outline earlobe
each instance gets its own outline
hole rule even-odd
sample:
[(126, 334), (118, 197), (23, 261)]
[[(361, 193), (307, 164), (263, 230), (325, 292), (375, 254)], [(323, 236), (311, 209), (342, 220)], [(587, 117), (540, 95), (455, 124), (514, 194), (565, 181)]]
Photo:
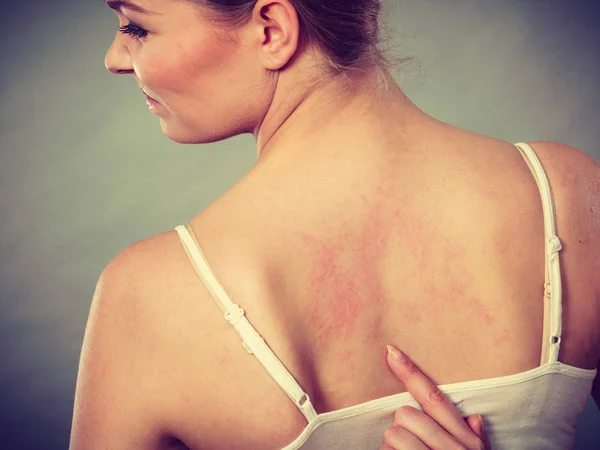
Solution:
[(293, 5), (287, 0), (259, 0), (255, 6), (254, 15), (261, 23), (263, 30), (263, 49), (267, 54), (267, 59), (265, 67), (270, 70), (278, 70), (285, 66), (297, 51), (299, 40), (299, 24), (297, 12)]

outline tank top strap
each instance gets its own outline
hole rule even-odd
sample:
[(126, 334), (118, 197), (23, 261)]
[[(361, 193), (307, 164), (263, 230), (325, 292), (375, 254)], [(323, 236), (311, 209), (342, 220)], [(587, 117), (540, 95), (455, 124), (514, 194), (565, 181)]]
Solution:
[(282, 389), (295, 404), (309, 422), (316, 418), (317, 414), (313, 407), (309, 397), (301, 388), (298, 383), (272, 351), (261, 336), (245, 317), (245, 311), (238, 305), (233, 302), (211, 269), (189, 224), (175, 227), (185, 250), (196, 272), (214, 300), (223, 313), (225, 318), (233, 327), (241, 338), (243, 345), (249, 353), (253, 354)]
[(544, 326), (541, 361), (542, 365), (553, 362), (558, 361), (562, 330), (562, 289), (559, 253), (562, 248), (562, 244), (556, 233), (556, 223), (551, 188), (546, 174), (540, 161), (531, 146), (525, 143), (516, 143), (515, 145), (525, 159), (534, 176), (540, 192), (542, 201), (545, 236), (545, 268), (546, 278), (544, 286)]

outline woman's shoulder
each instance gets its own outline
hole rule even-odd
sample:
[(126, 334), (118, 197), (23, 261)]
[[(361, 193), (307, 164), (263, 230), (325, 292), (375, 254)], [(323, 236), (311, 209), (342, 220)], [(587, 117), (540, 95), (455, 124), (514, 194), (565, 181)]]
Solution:
[[(94, 294), (86, 327), (80, 371), (85, 406), (78, 414), (90, 420), (96, 410), (112, 408), (114, 412), (101, 416), (106, 419), (97, 424), (98, 431), (104, 428), (114, 431), (125, 426), (148, 439), (148, 447), (173, 435), (174, 424), (170, 418), (176, 421), (182, 406), (175, 402), (181, 372), (173, 369), (183, 362), (178, 351), (190, 327), (182, 326), (186, 299), (177, 294), (181, 285), (176, 279), (178, 267), (183, 266), (182, 259), (175, 250), (174, 232), (166, 232), (137, 241), (120, 251), (105, 267), (99, 277)], [(171, 285), (171, 295), (165, 295)]]
[[(548, 177), (552, 198), (555, 205), (555, 212), (558, 238), (568, 235), (571, 239), (571, 251), (575, 245), (580, 246), (590, 258), (586, 258), (586, 264), (590, 264), (595, 270), (595, 274), (600, 273), (600, 258), (591, 256), (600, 254), (600, 164), (590, 155), (572, 146), (556, 142), (546, 141), (534, 141), (528, 143), (536, 153)], [(600, 296), (600, 284), (597, 291), (597, 296)]]
[(563, 283), (563, 302), (567, 303), (569, 313), (564, 319), (571, 322), (570, 335), (587, 332), (594, 335), (587, 338), (589, 342), (594, 342), (593, 348), (590, 352), (588, 365), (592, 367), (600, 357), (600, 273), (600, 209), (600, 164), (588, 154), (572, 146), (556, 142), (546, 141), (527, 142), (536, 153), (547, 175), (555, 208), (556, 232), (562, 243), (560, 258)]
[[(150, 318), (155, 316), (164, 326), (165, 313), (173, 312), (185, 306), (175, 303), (184, 300), (204, 304), (209, 292), (198, 288), (202, 284), (196, 273), (177, 232), (174, 228), (136, 241), (121, 250), (105, 267), (99, 279), (103, 286), (109, 286), (115, 296), (125, 296), (127, 305), (122, 305), (130, 310), (129, 314)], [(207, 235), (202, 237), (209, 243), (203, 242), (202, 251), (208, 253), (207, 258), (211, 261), (214, 254), (222, 253), (218, 237), (209, 227), (205, 227)], [(198, 302), (199, 298), (190, 298), (196, 291), (203, 301)], [(199, 229), (201, 221), (195, 221), (195, 231)], [(190, 286), (191, 279), (196, 283)]]
[(560, 188), (564, 190), (569, 194), (582, 195), (581, 189), (587, 190), (592, 189), (600, 190), (600, 165), (592, 156), (581, 150), (569, 145), (552, 141), (531, 141), (526, 143), (533, 148), (549, 177), (553, 181), (552, 185), (558, 183)]
[[(254, 430), (268, 430), (272, 425), (267, 411), (277, 409), (290, 424), (268, 435), (278, 442), (273, 447), (291, 440), (302, 417), (282, 391), (275, 389), (263, 369), (244, 348), (234, 329), (226, 320), (197, 274), (176, 231), (170, 230), (136, 242), (125, 248), (110, 262), (105, 274), (117, 291), (111, 304), (122, 303), (111, 308), (113, 318), (121, 315), (123, 341), (130, 339), (132, 353), (140, 355), (136, 360), (142, 366), (135, 373), (144, 373), (152, 379), (144, 382), (155, 387), (155, 399), (145, 398), (144, 402), (160, 405), (161, 428), (165, 434), (182, 438), (194, 448), (202, 446), (199, 437), (205, 440), (211, 436), (229, 435), (242, 424), (224, 417), (239, 417), (239, 401), (260, 402), (261, 413), (239, 419), (250, 420)], [(253, 322), (267, 337), (272, 330), (261, 316), (264, 311), (259, 304), (260, 277), (248, 244), (234, 232), (218, 229), (209, 216), (200, 214), (191, 221), (191, 225), (213, 272), (233, 301), (243, 306), (253, 318)], [(231, 380), (247, 380), (248, 384), (241, 388)], [(274, 351), (281, 353), (282, 343), (275, 342)], [(221, 405), (218, 412), (205, 405)]]

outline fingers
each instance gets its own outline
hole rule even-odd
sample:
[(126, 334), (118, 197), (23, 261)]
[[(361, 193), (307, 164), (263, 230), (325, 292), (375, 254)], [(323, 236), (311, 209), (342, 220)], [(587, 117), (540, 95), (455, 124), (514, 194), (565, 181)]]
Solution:
[(385, 431), (383, 444), (379, 450), (403, 450), (407, 449), (414, 450), (427, 450), (431, 449), (422, 442), (418, 437), (409, 431), (398, 426), (392, 426)]
[(442, 449), (465, 450), (472, 447), (467, 447), (461, 444), (450, 434), (424, 412), (410, 406), (403, 406), (397, 410), (394, 419), (394, 426), (398, 426), (418, 437), (426, 446), (426, 448), (438, 450)]
[[(437, 433), (435, 434), (453, 438), (469, 449), (483, 448), (481, 440), (469, 427), (458, 410), (440, 389), (426, 376), (419, 369), (412, 361), (392, 346), (388, 346), (388, 363), (392, 371), (405, 385), (407, 389), (422, 408), (426, 414), (422, 415), (451, 435), (449, 436), (445, 433)], [(422, 433), (427, 423), (422, 417), (417, 423), (415, 432)], [(428, 436), (423, 434), (418, 434), (420, 436)]]
[(478, 413), (470, 416), (469, 415), (466, 419), (467, 424), (473, 432), (479, 436), (479, 437), (483, 436), (483, 422), (481, 417)]
[(466, 419), (468, 425), (477, 435), (482, 441), (486, 450), (491, 450), (491, 443), (488, 437), (485, 433), (483, 420), (479, 414), (475, 414), (470, 416)]

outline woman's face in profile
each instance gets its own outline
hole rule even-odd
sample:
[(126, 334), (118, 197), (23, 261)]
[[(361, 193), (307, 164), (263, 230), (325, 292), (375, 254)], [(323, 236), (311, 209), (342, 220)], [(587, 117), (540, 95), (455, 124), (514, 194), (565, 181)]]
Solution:
[[(246, 132), (252, 132), (255, 124), (247, 118), (249, 111), (260, 109), (260, 105), (252, 104), (252, 99), (256, 99), (265, 82), (265, 70), (259, 66), (258, 54), (248, 43), (260, 43), (260, 36), (249, 36), (259, 30), (248, 26), (240, 31), (240, 43), (216, 36), (219, 31), (204, 18), (198, 6), (185, 0), (129, 0), (125, 2), (106, 0), (107, 4), (116, 12), (119, 20), (119, 30), (105, 57), (105, 68), (116, 74), (131, 74), (139, 87), (159, 103), (151, 109), (160, 118), (163, 131), (174, 141), (184, 143), (208, 143)], [(145, 101), (143, 94), (139, 97), (142, 105)]]

